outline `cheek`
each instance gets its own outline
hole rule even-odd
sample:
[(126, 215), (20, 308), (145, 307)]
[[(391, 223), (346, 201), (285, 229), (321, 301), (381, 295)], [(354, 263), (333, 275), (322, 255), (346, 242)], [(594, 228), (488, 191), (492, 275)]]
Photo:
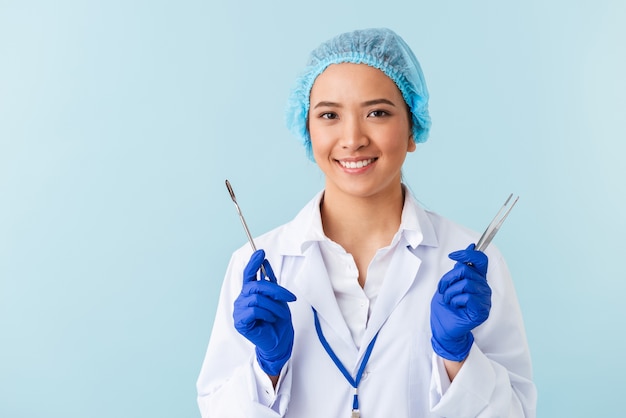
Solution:
[(401, 126), (397, 126), (387, 131), (386, 137), (390, 139), (387, 144), (389, 150), (396, 152), (404, 152), (411, 151), (411, 144), (415, 145), (411, 138), (411, 132), (408, 128)]
[(319, 132), (316, 132), (315, 129), (309, 131), (310, 136), (311, 140), (311, 148), (314, 159), (318, 162), (323, 159), (322, 156), (328, 153), (327, 149), (328, 147), (326, 143), (323, 139), (319, 134)]
[(315, 134), (319, 134), (324, 131), (324, 120), (320, 118), (316, 117), (312, 118), (310, 116), (307, 121), (307, 127), (312, 137), (315, 132)]
[(312, 146), (314, 152), (317, 150), (322, 151), (326, 149), (331, 146), (332, 142), (332, 131), (326, 128), (320, 127), (315, 122), (309, 125), (309, 135), (311, 140)]

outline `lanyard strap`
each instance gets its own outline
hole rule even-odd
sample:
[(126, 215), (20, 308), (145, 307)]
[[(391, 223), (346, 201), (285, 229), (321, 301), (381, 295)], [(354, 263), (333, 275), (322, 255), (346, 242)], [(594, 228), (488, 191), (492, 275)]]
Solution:
[(325, 338), (322, 331), (318, 316), (317, 311), (312, 307), (317, 335), (322, 345), (336, 366), (355, 390), (353, 401), (353, 410), (358, 411), (359, 408), (358, 403), (358, 386), (361, 380), (364, 371), (371, 354), (378, 335), (377, 333), (367, 347), (364, 357), (359, 368), (355, 380), (351, 375), (336, 355)]

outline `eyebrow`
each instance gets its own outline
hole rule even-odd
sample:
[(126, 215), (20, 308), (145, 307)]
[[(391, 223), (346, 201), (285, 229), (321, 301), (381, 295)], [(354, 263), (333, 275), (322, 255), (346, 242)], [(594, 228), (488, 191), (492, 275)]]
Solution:
[(376, 99), (364, 102), (363, 105), (364, 106), (369, 106), (379, 104), (387, 104), (394, 107), (396, 106), (393, 102), (389, 100), (384, 98), (379, 98), (381, 99)]
[[(380, 99), (375, 99), (363, 102), (361, 106), (370, 106), (378, 104), (386, 104), (395, 107), (397, 106), (391, 101), (387, 99), (383, 98), (378, 98)], [(335, 102), (327, 101), (321, 101), (316, 104), (313, 109), (320, 107), (335, 107), (342, 108), (341, 104)]]

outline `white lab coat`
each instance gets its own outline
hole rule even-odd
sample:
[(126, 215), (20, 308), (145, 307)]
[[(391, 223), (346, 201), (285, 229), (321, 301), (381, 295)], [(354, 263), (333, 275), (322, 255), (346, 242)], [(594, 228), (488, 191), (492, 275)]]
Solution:
[(357, 349), (336, 302), (317, 241), (302, 242), (313, 221), (319, 215), (319, 194), (290, 222), (256, 239), (257, 247), (264, 249), (280, 284), (295, 294), (299, 300), (290, 304), (295, 335), (292, 355), (282, 372), (273, 409), (263, 404), (263, 388), (272, 388), (268, 378), (259, 388), (253, 346), (234, 329), (232, 316), (233, 302), (241, 291), (243, 270), (252, 252), (247, 245), (235, 252), (228, 267), (207, 352), (197, 384), (199, 407), (204, 418), (254, 417), (319, 418), (350, 417), (353, 390), (326, 353), (317, 336), (311, 306), (317, 309), (325, 338), (354, 377), (369, 341), (380, 332), (359, 387), (361, 418), (412, 417), (535, 417), (536, 390), (531, 378), (531, 363), (521, 315), (512, 281), (503, 258), (494, 246), (488, 248), (489, 265), (487, 278), (492, 290), (492, 308), (488, 320), (473, 331), (475, 342), (461, 370), (451, 384), (440, 360), (433, 352), (431, 345), (430, 302), (440, 278), (454, 265), (447, 255), (477, 240), (476, 234), (420, 207), (407, 192), (412, 204), (404, 207), (416, 211), (420, 229), (395, 252), (368, 323), (361, 349)]

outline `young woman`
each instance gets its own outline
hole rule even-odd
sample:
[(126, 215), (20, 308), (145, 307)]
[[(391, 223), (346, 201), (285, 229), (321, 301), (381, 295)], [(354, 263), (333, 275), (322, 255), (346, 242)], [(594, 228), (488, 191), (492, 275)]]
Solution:
[[(325, 188), (290, 222), (256, 239), (259, 250), (252, 255), (247, 245), (236, 251), (229, 264), (207, 353), (198, 382), (198, 402), (203, 417), (364, 417), (535, 417), (536, 391), (531, 379), (531, 365), (521, 314), (509, 273), (500, 253), (492, 245), (485, 253), (473, 250), (476, 234), (420, 207), (402, 181), (401, 169), (407, 154), (427, 138), (430, 125), (427, 90), (418, 61), (404, 41), (389, 29), (368, 29), (340, 35), (316, 48), (292, 95), (288, 110), (289, 127), (301, 137), (309, 154), (325, 174)], [(261, 274), (262, 264), (268, 277)]]

